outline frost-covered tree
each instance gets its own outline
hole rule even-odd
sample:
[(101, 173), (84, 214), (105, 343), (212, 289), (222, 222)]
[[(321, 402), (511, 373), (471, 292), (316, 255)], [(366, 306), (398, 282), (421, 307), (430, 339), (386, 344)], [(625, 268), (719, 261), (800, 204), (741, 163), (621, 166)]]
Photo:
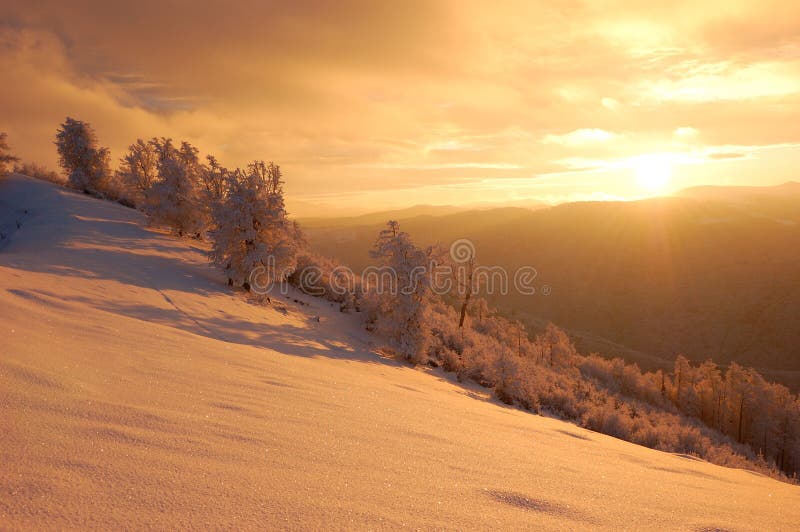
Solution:
[(206, 202), (210, 205), (222, 201), (225, 197), (228, 191), (229, 177), (231, 173), (227, 168), (223, 167), (213, 155), (206, 156), (207, 163), (201, 173), (201, 181)]
[(33, 162), (20, 162), (14, 164), (13, 172), (46, 181), (63, 186), (65, 183), (63, 177), (56, 172), (48, 169), (44, 165)]
[(110, 153), (108, 148), (99, 147), (96, 134), (89, 123), (67, 117), (65, 121), (57, 131), (55, 143), (59, 154), (59, 162), (67, 175), (69, 184), (77, 189), (97, 194), (109, 191), (110, 187)]
[(382, 230), (370, 253), (372, 258), (377, 259), (381, 267), (387, 268), (391, 275), (392, 281), (390, 287), (386, 282), (389, 278), (383, 275), (378, 278), (379, 282), (369, 288), (375, 301), (377, 328), (394, 341), (402, 354), (408, 359), (421, 364), (427, 360), (430, 331), (427, 317), (431, 294), (430, 262), (433, 249), (424, 250), (416, 247), (407, 233), (400, 231), (398, 221), (388, 221), (386, 229)]
[(232, 176), (232, 171), (221, 165), (213, 155), (208, 155), (206, 158), (207, 164), (200, 166), (200, 196), (205, 227), (210, 227), (212, 224), (214, 209), (219, 207), (220, 203), (227, 197), (230, 180)]
[(257, 275), (257, 282), (261, 288), (268, 286), (273, 282), (283, 282), (296, 268), (298, 250), (302, 248), (304, 243), (299, 227), (287, 218), (283, 194), (283, 180), (279, 166), (261, 161), (254, 161), (245, 170), (238, 169), (230, 173), (227, 179), (227, 193), (222, 200), (212, 205), (212, 228), (210, 232), (212, 240), (211, 260), (224, 269), (228, 279), (228, 284), (251, 289), (251, 275)]
[(723, 383), (720, 370), (713, 361), (707, 360), (701, 364), (697, 371), (698, 375), (698, 391), (700, 410), (699, 415), (700, 419), (708, 425), (715, 428), (719, 428), (719, 418), (722, 403), (723, 393)]
[(153, 141), (158, 157), (157, 165), (158, 180), (151, 185), (147, 198), (145, 209), (155, 223), (171, 227), (179, 236), (188, 235), (199, 235), (203, 228), (203, 210), (200, 194), (200, 176), (202, 168), (199, 162), (197, 149), (185, 141), (179, 149), (174, 146), (171, 139), (163, 138)]
[(681, 409), (686, 408), (687, 402), (686, 395), (686, 391), (691, 378), (691, 368), (688, 359), (684, 356), (679, 354), (676, 358), (674, 365), (674, 379), (675, 387), (673, 395), (673, 402)]
[(474, 301), (468, 310), (471, 316), (473, 316), (478, 322), (482, 322), (490, 313), (489, 305), (485, 298), (481, 297), (477, 297)]
[(726, 378), (728, 389), (728, 400), (727, 407), (729, 414), (729, 422), (727, 431), (737, 442), (745, 443), (749, 423), (753, 413), (752, 406), (754, 399), (754, 370), (740, 366), (737, 362), (732, 362), (726, 372)]
[(544, 332), (541, 338), (541, 354), (544, 362), (552, 366), (566, 366), (572, 363), (576, 351), (574, 346), (566, 333), (552, 323), (548, 323)]
[(157, 138), (146, 142), (139, 138), (135, 143), (130, 146), (127, 153), (122, 157), (119, 168), (116, 173), (117, 180), (122, 190), (122, 194), (138, 207), (142, 207), (151, 188), (158, 178), (159, 149), (159, 142)]
[(8, 171), (8, 166), (10, 163), (14, 163), (20, 159), (10, 154), (10, 149), (7, 143), (7, 134), (4, 132), (0, 132), (0, 175), (5, 175)]
[(307, 294), (325, 298), (330, 301), (338, 303), (340, 311), (349, 312), (357, 308), (356, 294), (359, 288), (357, 279), (350, 269), (341, 266), (334, 260), (315, 253), (307, 248), (298, 253), (296, 270), (287, 278), (290, 284)]

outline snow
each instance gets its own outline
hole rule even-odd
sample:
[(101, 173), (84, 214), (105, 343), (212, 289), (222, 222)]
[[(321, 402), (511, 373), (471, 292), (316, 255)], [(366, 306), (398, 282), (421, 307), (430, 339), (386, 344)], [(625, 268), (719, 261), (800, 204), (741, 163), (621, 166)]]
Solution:
[(559, 421), (502, 406), (475, 387), (463, 387), (442, 373), (415, 369), (375, 354), (356, 317), (340, 314), (325, 303), (308, 299), (309, 306), (282, 299), (271, 308), (250, 304), (242, 294), (230, 292), (220, 274), (207, 264), (205, 245), (148, 228), (141, 213), (17, 175), (0, 180), (0, 228), (11, 235), (0, 244), (0, 527), (15, 529), (64, 528), (251, 528), (330, 529), (358, 528), (523, 529), (677, 529), (796, 530), (800, 524), (800, 488), (742, 470), (727, 469), (687, 457), (646, 449)]

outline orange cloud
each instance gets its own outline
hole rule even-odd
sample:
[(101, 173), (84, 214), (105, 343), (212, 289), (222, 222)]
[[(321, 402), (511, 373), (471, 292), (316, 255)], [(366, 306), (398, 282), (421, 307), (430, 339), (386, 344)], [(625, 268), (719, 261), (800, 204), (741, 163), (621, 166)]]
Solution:
[[(230, 165), (240, 165), (254, 158), (272, 158), (285, 166), (288, 194), (298, 200), (360, 203), (366, 194), (390, 205), (416, 202), (457, 203), (474, 197), (504, 199), (515, 181), (520, 193), (554, 197), (626, 196), (631, 178), (613, 162), (651, 153), (747, 153), (747, 157), (703, 156), (687, 175), (708, 183), (735, 178), (752, 184), (791, 180), (789, 161), (800, 157), (790, 146), (800, 142), (800, 124), (787, 118), (800, 112), (800, 7), (786, 2), (720, 2), (717, 9), (685, 0), (660, 7), (649, 2), (431, 2), (310, 2), (250, 1), (231, 5), (220, 1), (119, 3), (82, 0), (74, 2), (11, 2), (0, 26), (0, 65), (7, 81), (0, 83), (0, 113), (13, 145), (23, 157), (54, 165), (55, 155), (51, 142), (56, 126), (68, 114), (90, 121), (116, 157), (136, 138), (163, 135), (186, 139)], [(756, 171), (743, 160), (753, 158), (769, 170)], [(590, 180), (579, 176), (589, 167), (599, 172)], [(727, 146), (754, 147), (744, 151), (725, 151)]]

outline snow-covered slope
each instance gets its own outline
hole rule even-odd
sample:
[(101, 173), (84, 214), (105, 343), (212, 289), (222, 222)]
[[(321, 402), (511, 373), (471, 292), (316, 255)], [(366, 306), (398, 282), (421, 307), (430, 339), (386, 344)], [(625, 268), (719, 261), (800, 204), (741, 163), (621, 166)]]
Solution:
[(340, 315), (322, 301), (301, 305), (288, 301), (270, 308), (249, 304), (241, 294), (230, 293), (206, 262), (203, 245), (150, 230), (139, 213), (20, 176), (0, 180), (0, 226), (7, 235), (0, 247), (0, 527), (16, 529), (109, 527), (348, 529), (352, 528), (531, 529), (668, 529), (796, 530), (800, 522), (800, 488), (748, 472), (718, 467), (687, 457), (658, 452), (500, 405), (478, 390), (462, 387), (441, 374), (413, 369), (372, 353), (353, 316)]

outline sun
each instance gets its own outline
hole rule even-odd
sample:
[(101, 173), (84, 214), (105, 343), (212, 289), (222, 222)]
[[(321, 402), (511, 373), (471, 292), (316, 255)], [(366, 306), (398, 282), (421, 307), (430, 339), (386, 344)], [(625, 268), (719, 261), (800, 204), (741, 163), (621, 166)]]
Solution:
[(651, 193), (663, 192), (669, 183), (672, 176), (672, 163), (669, 156), (661, 154), (649, 154), (636, 157), (632, 161), (631, 165), (635, 174), (637, 185), (642, 189)]

